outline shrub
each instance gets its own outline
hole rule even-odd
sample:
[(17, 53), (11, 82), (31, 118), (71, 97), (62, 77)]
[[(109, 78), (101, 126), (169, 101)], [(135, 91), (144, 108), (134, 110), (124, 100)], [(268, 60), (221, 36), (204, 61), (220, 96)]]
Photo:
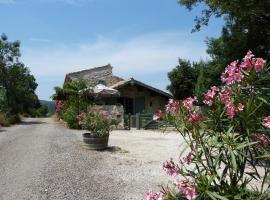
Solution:
[(107, 111), (95, 110), (94, 109), (87, 113), (82, 113), (79, 115), (77, 117), (78, 120), (80, 125), (81, 125), (84, 130), (88, 130), (93, 137), (101, 137), (108, 136), (110, 132), (112, 125), (116, 125), (116, 124), (115, 120), (111, 120), (109, 117), (109, 113)]
[(80, 129), (80, 126), (77, 119), (78, 112), (76, 108), (72, 106), (71, 106), (65, 110), (65, 111), (62, 115), (64, 121), (67, 122), (69, 128), (76, 129)]
[(0, 126), (10, 126), (10, 124), (9, 119), (8, 119), (6, 114), (4, 113), (0, 113)]
[[(170, 100), (168, 104), (165, 108), (165, 113), (161, 112), (154, 116), (157, 119), (164, 118), (177, 129), (185, 141), (189, 151), (184, 157), (182, 152), (179, 161), (170, 160), (163, 163), (163, 168), (168, 175), (172, 176), (176, 179), (176, 183), (163, 188), (161, 193), (148, 192), (146, 199), (153, 200), (206, 199), (220, 200), (249, 199), (270, 199), (269, 186), (265, 181), (270, 174), (270, 164), (269, 159), (270, 141), (269, 137), (270, 131), (269, 100), (269, 90), (262, 80), (269, 80), (270, 69), (262, 58), (257, 58), (249, 51), (242, 62), (235, 61), (228, 65), (221, 77), (224, 85), (220, 87), (212, 86), (204, 96), (205, 109), (196, 107), (197, 97), (190, 97), (182, 101)], [(258, 185), (253, 187), (254, 182)]]

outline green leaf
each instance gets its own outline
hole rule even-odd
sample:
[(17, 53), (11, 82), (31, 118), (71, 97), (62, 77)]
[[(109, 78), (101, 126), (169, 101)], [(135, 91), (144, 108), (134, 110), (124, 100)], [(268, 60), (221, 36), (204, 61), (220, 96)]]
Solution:
[(230, 149), (229, 149), (231, 157), (232, 167), (233, 165), (233, 169), (236, 173), (237, 169), (237, 166), (235, 156), (232, 150)]
[(257, 158), (270, 158), (270, 154), (264, 154), (264, 155), (256, 157)]
[(257, 140), (256, 142), (244, 143), (238, 146), (237, 149), (242, 149), (248, 146), (251, 146), (258, 143)]
[(259, 97), (258, 98), (258, 99), (265, 103), (269, 105), (270, 104), (266, 101), (268, 100), (263, 99), (265, 98)]
[(206, 191), (208, 192), (206, 193), (214, 200), (220, 199), (221, 200), (230, 200), (228, 198), (221, 196), (215, 192)]

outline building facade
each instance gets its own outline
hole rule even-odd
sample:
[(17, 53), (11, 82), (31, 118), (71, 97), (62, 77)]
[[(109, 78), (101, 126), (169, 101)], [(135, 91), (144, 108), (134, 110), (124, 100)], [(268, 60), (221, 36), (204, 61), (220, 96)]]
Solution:
[(71, 73), (67, 74), (65, 78), (65, 83), (76, 80), (85, 80), (88, 86), (94, 86), (98, 84), (102, 84), (117, 90), (121, 93), (119, 97), (115, 97), (100, 99), (97, 102), (97, 104), (102, 105), (123, 105), (124, 114), (128, 114), (135, 115), (138, 113), (154, 113), (161, 109), (163, 109), (169, 98), (172, 96), (168, 93), (139, 81), (132, 78), (128, 80), (124, 80), (123, 78), (113, 75), (111, 65), (105, 65), (107, 66), (98, 67)]

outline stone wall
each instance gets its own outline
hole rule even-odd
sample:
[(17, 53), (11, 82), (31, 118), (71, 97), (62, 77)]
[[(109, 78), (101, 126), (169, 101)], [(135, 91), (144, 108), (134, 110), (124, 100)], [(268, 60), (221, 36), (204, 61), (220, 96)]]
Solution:
[(117, 125), (116, 129), (124, 129), (124, 109), (122, 105), (95, 105), (94, 108), (95, 110), (95, 108), (99, 110), (106, 111), (110, 114), (109, 115), (110, 119), (113, 119), (117, 121), (118, 123), (118, 127)]
[(110, 65), (105, 65), (107, 66), (93, 68), (76, 72), (72, 73), (66, 75), (65, 82), (66, 83), (67, 82), (81, 79), (86, 81), (88, 87), (89, 86), (94, 86), (100, 83), (102, 83), (108, 86), (110, 86), (115, 84), (118, 82), (123, 80), (122, 78), (115, 76), (113, 76), (112, 71), (112, 66)]

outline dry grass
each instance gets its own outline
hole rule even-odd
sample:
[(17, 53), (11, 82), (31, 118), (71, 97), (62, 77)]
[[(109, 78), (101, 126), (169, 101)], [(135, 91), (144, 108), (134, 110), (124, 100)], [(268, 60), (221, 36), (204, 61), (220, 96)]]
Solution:
[(0, 113), (0, 125), (3, 126), (10, 126), (10, 123), (8, 118), (6, 114), (4, 113)]

